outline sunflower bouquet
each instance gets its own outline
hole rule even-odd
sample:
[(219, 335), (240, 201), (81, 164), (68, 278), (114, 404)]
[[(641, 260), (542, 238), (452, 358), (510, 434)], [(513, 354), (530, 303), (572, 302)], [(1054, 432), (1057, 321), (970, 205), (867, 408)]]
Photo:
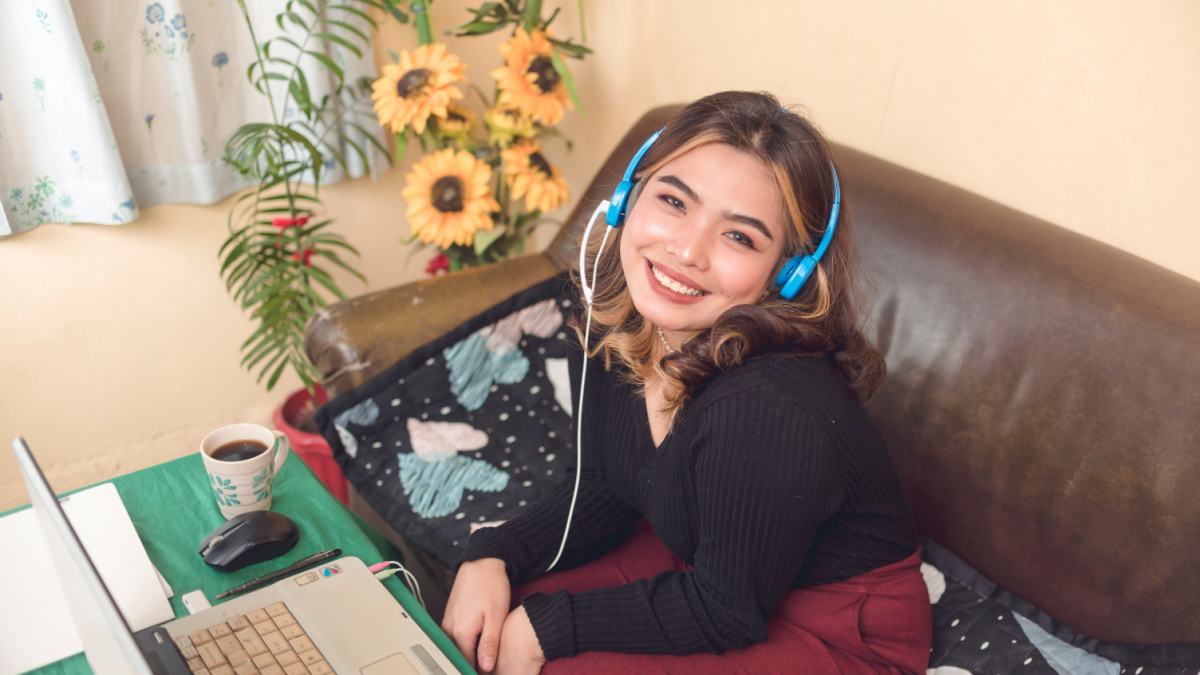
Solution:
[(558, 12), (543, 20), (540, 0), (506, 0), (486, 3), (474, 11), (472, 20), (458, 28), (458, 36), (484, 35), (507, 29), (510, 38), (498, 46), (504, 63), (490, 72), (496, 84), (492, 97), (476, 89), (483, 108), (482, 116), (463, 105), (466, 67), (444, 44), (434, 42), (425, 0), (414, 0), (412, 8), (420, 44), (411, 51), (401, 51), (372, 85), (372, 97), (380, 125), (396, 135), (396, 162), (402, 159), (411, 137), (416, 139), (425, 155), (413, 165), (402, 194), (413, 236), (405, 243), (440, 249), (426, 270), (431, 274), (490, 263), (523, 253), (530, 234), (541, 224), (554, 222), (543, 215), (569, 202), (570, 192), (561, 170), (548, 162), (542, 151), (542, 139), (554, 133), (567, 108), (582, 110), (565, 57), (581, 58), (592, 51), (581, 45), (555, 38), (549, 28)]

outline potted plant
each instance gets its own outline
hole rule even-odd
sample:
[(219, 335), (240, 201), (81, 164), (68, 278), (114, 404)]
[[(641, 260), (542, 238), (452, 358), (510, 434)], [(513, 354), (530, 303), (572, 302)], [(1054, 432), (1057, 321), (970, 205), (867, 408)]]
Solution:
[[(238, 197), (229, 215), (229, 236), (221, 249), (221, 273), (231, 295), (258, 323), (242, 346), (243, 365), (271, 390), (288, 367), (298, 374), (305, 388), (290, 395), (275, 415), (277, 425), (335, 493), (344, 497), (344, 485), (328, 447), (311, 424), (311, 413), (324, 401), (317, 372), (304, 351), (304, 326), (327, 302), (347, 297), (329, 272), (337, 267), (363, 280), (349, 258), (358, 252), (334, 231), (319, 196), (321, 173), (337, 165), (347, 168), (345, 147), (365, 161), (375, 151), (398, 163), (414, 138), (424, 154), (407, 176), (404, 193), (414, 248), (438, 247), (426, 272), (436, 274), (496, 261), (524, 253), (528, 236), (541, 224), (555, 222), (544, 215), (569, 201), (569, 190), (560, 170), (548, 162), (541, 152), (543, 139), (557, 135), (554, 128), (568, 108), (582, 109), (564, 57), (582, 58), (590, 49), (552, 36), (551, 27), (558, 11), (543, 19), (541, 0), (507, 0), (483, 3), (458, 30), (457, 36), (483, 35), (508, 29), (509, 39), (498, 46), (503, 64), (490, 72), (497, 83), (491, 96), (476, 89), (482, 108), (478, 113), (464, 101), (465, 65), (434, 38), (427, 0), (343, 0), (337, 4), (291, 0), (276, 22), (295, 31), (259, 43), (245, 5), (238, 0), (258, 56), (247, 77), (270, 102), (271, 121), (242, 125), (226, 146), (225, 160), (254, 183)], [(377, 27), (371, 9), (383, 10), (403, 23), (412, 15), (418, 46), (395, 55), (379, 79), (350, 81), (329, 53), (342, 48), (360, 57), (371, 46), (367, 31)], [(334, 81), (331, 95), (315, 98), (301, 64), (317, 62)], [(362, 124), (372, 118), (394, 135), (394, 159)]]

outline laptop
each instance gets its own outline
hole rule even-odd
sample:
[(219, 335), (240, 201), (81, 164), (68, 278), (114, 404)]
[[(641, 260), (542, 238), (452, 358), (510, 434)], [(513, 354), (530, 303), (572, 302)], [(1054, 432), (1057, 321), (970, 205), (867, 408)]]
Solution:
[(24, 440), (16, 437), (12, 444), (35, 512), (65, 593), (90, 666), (97, 675), (308, 675), (452, 675), (456, 668), (357, 557), (344, 557), (190, 615), (135, 634), (126, 623)]

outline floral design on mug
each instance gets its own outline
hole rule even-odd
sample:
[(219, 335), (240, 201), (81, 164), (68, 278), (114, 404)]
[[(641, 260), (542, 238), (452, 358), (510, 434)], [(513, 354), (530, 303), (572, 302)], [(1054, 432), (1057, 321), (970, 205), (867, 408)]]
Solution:
[(266, 467), (258, 474), (253, 479), (253, 483), (251, 487), (254, 491), (253, 495), (255, 502), (266, 500), (270, 495), (273, 483), (273, 461), (272, 464)]
[(219, 505), (224, 506), (240, 506), (241, 502), (236, 498), (237, 486), (233, 485), (231, 479), (219, 477), (209, 471), (210, 483), (212, 487), (214, 495)]

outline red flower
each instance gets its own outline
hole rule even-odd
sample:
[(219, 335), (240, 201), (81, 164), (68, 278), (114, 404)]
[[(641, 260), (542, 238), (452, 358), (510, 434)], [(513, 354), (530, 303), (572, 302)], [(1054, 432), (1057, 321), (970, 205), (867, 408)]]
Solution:
[(450, 268), (449, 263), (449, 258), (443, 253), (439, 253), (432, 258), (427, 265), (425, 272), (430, 276), (436, 276), (439, 271), (444, 271), (448, 272)]
[(295, 218), (281, 217), (274, 218), (272, 222), (272, 226), (280, 229), (281, 231), (291, 227), (306, 225), (312, 214), (309, 213)]
[(293, 260), (300, 261), (307, 267), (311, 267), (310, 258), (314, 252), (311, 248), (306, 248), (301, 252), (293, 253), (292, 258)]

